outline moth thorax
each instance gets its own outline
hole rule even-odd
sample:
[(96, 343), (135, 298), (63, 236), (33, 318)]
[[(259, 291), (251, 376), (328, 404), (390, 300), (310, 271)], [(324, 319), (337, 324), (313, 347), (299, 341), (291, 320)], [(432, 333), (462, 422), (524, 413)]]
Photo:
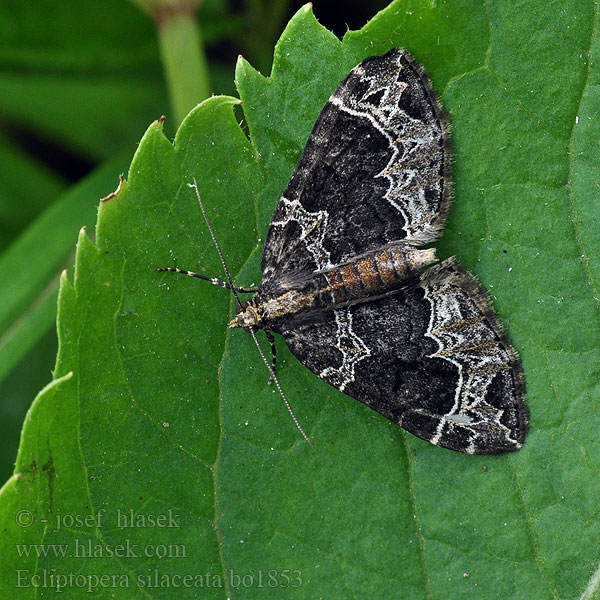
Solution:
[(233, 328), (256, 329), (261, 324), (262, 318), (260, 313), (252, 303), (244, 302), (238, 307), (236, 316), (230, 321), (228, 327)]

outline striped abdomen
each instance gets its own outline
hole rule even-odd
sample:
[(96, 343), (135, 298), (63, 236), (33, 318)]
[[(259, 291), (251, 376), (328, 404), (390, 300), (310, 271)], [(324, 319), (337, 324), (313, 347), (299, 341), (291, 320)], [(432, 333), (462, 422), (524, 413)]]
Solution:
[(314, 280), (317, 290), (316, 304), (321, 307), (344, 304), (372, 296), (378, 296), (403, 286), (407, 278), (416, 274), (425, 265), (429, 264), (435, 260), (435, 253), (434, 249), (421, 250), (407, 244), (396, 244), (359, 257), (353, 261), (316, 274)]
[(352, 261), (316, 273), (301, 287), (284, 288), (279, 294), (270, 296), (262, 295), (260, 291), (250, 300), (250, 306), (230, 323), (230, 327), (265, 326), (269, 323), (281, 318), (288, 318), (314, 310), (330, 309), (358, 302), (363, 299), (381, 295), (403, 286), (408, 278), (418, 273), (421, 268), (435, 260), (435, 249), (421, 250), (404, 243), (398, 243), (361, 256)]

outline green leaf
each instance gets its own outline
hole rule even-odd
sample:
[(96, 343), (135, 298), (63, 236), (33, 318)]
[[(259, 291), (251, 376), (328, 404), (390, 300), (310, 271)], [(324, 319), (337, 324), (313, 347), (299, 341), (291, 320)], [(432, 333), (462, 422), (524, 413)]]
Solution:
[[(15, 475), (2, 489), (2, 589), (8, 597), (34, 575), (79, 573), (69, 586), (70, 595), (89, 595), (85, 585), (96, 582), (99, 592), (127, 597), (278, 598), (597, 598), (600, 567), (596, 482), (599, 475), (598, 410), (599, 319), (598, 148), (598, 7), (593, 3), (500, 2), (483, 4), (457, 0), (437, 2), (395, 1), (360, 31), (347, 33), (342, 43), (319, 25), (308, 6), (296, 13), (276, 47), (272, 76), (265, 78), (241, 60), (235, 73), (249, 139), (237, 124), (235, 98), (212, 97), (185, 119), (172, 146), (155, 122), (143, 138), (120, 195), (100, 206), (95, 245), (81, 233), (73, 282), (63, 276), (59, 300), (59, 353), (54, 382), (39, 394), (25, 422)], [(533, 431), (518, 454), (489, 457), (458, 455), (418, 440), (354, 400), (335, 391), (298, 364), (278, 338), (281, 383), (318, 450), (303, 442), (276, 392), (266, 385), (267, 374), (249, 336), (226, 328), (234, 305), (222, 289), (153, 269), (171, 264), (220, 277), (219, 260), (188, 182), (195, 177), (236, 281), (245, 286), (260, 281), (260, 253), (268, 222), (322, 105), (350, 68), (363, 58), (395, 46), (406, 46), (428, 69), (454, 124), (455, 202), (447, 234), (438, 246), (441, 257), (456, 254), (485, 284), (524, 361)], [(41, 556), (16, 544), (68, 544), (66, 557)], [(177, 527), (149, 526), (150, 515), (174, 516)], [(21, 587), (21, 597), (55, 594), (47, 580), (45, 588)], [(118, 527), (117, 517), (131, 514), (145, 520), (125, 530)], [(115, 556), (115, 547), (126, 545), (140, 555)], [(96, 549), (92, 557), (69, 555), (81, 547)]]
[(100, 3), (92, 3), (64, 0), (58, 9), (53, 0), (40, 0), (34, 4), (7, 0), (0, 6), (0, 106), (4, 126), (35, 133), (35, 142), (42, 140), (89, 160), (101, 160), (122, 149), (125, 140), (133, 144), (149, 121), (159, 116), (165, 105), (162, 77), (158, 64), (158, 53), (152, 21), (136, 8), (121, 0), (106, 0)]
[(0, 163), (3, 167), (3, 176), (0, 180), (0, 217), (2, 224), (0, 235), (0, 251), (4, 251), (7, 247), (29, 223), (40, 212), (65, 189), (66, 185), (58, 176), (28, 156), (4, 136), (0, 135)]
[(56, 315), (56, 299), (58, 287), (58, 275), (72, 257), (74, 237), (83, 225), (93, 228), (97, 212), (97, 202), (107, 188), (117, 182), (131, 155), (123, 152), (114, 157), (59, 198), (0, 256), (0, 280), (11, 283), (0, 288), (0, 382), (35, 343), (54, 323)]
[[(164, 113), (168, 115), (164, 77), (160, 65), (156, 32), (152, 19), (124, 0), (103, 0), (99, 2), (82, 2), (78, 0), (62, 0), (58, 8), (55, 0), (38, 0), (34, 3), (6, 0), (0, 6), (0, 112), (2, 116), (1, 131), (14, 129), (34, 135), (34, 143), (45, 142), (77, 156), (81, 160), (101, 161), (122, 150), (125, 144), (133, 146), (149, 122)], [(223, 0), (205, 0), (200, 13), (203, 37), (208, 43), (216, 42), (236, 32), (235, 20), (226, 20)], [(218, 84), (217, 89), (231, 89), (220, 87), (222, 79), (218, 67), (210, 74)], [(188, 85), (195, 88), (195, 81)]]

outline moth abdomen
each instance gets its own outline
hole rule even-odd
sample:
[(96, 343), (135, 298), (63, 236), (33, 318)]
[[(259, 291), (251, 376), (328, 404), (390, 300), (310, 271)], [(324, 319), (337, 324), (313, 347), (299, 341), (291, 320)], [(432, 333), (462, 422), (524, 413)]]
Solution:
[(333, 306), (381, 295), (404, 286), (407, 280), (419, 272), (423, 266), (432, 263), (435, 259), (435, 249), (421, 250), (407, 244), (403, 243), (376, 250), (369, 254), (358, 257), (353, 261), (324, 270), (318, 274), (316, 280), (319, 287), (319, 304)]

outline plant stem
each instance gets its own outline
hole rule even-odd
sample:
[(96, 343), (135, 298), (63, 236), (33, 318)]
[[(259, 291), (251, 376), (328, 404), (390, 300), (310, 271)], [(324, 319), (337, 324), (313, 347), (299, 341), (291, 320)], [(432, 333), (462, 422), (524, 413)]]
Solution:
[(191, 109), (211, 94), (206, 58), (200, 28), (193, 11), (185, 9), (181, 11), (174, 10), (162, 12), (157, 22), (161, 54), (170, 98), (171, 110), (178, 126)]

